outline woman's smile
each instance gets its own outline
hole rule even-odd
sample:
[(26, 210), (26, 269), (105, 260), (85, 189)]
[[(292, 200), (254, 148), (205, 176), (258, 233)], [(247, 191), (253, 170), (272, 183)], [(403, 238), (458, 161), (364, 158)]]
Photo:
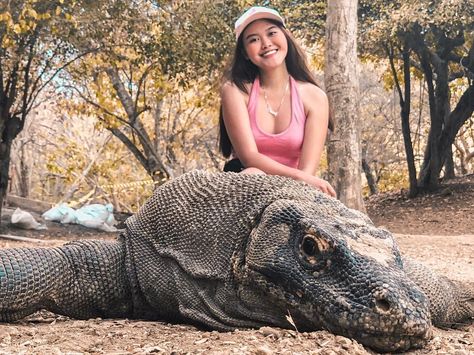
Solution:
[(288, 49), (288, 45), (287, 40), (282, 30), (272, 22), (263, 19), (252, 22), (243, 32), (245, 52), (249, 60), (261, 69), (269, 69), (284, 65)]
[(266, 51), (261, 54), (262, 57), (269, 57), (277, 53), (279, 51), (276, 49), (271, 49)]

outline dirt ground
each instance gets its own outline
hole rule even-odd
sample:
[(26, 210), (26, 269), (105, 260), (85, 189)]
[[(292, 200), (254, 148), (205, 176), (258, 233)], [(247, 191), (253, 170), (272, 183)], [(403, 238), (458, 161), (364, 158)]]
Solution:
[[(41, 311), (20, 322), (0, 325), (0, 354), (230, 354), (375, 354), (371, 350), (350, 339), (321, 331), (306, 333), (267, 327), (256, 330), (241, 330), (224, 333), (203, 331), (188, 325), (174, 325), (166, 323), (129, 320), (105, 320), (101, 319), (75, 320)], [(394, 233), (403, 253), (419, 260), (440, 272), (459, 280), (474, 281), (474, 174), (446, 183), (439, 192), (407, 200), (402, 192), (373, 196), (366, 201), (367, 211), (376, 225), (385, 227)], [(71, 240), (83, 238), (108, 239), (116, 237), (113, 233), (96, 232), (79, 226), (65, 226), (49, 222), (47, 231), (26, 231), (13, 228), (7, 224), (8, 215), (12, 210), (5, 209), (0, 233), (42, 239), (44, 243), (22, 242), (0, 239), (0, 248), (34, 246), (55, 246)], [(406, 354), (474, 354), (474, 324), (460, 329), (435, 329), (433, 338), (424, 349), (413, 351)]]

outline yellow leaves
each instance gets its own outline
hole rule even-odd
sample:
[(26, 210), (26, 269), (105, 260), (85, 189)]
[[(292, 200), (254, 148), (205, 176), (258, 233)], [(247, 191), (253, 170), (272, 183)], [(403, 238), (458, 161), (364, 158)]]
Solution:
[(11, 23), (12, 21), (12, 17), (10, 13), (8, 12), (2, 12), (4, 13), (0, 13), (0, 22), (4, 22)]
[(411, 76), (419, 80), (423, 80), (424, 79), (424, 75), (422, 71), (420, 69), (413, 67), (411, 67), (410, 70)]
[(40, 14), (38, 15), (38, 19), (41, 20), (47, 20), (51, 18), (51, 14), (47, 12), (46, 13)]
[(11, 28), (14, 33), (18, 35), (30, 32), (36, 28), (36, 23), (32, 21), (28, 21), (21, 19), (23, 20), (19, 20), (19, 22), (13, 25)]
[(35, 9), (31, 7), (34, 2), (28, 2), (24, 4), (23, 9), (13, 17), (11, 13), (7, 11), (0, 13), (0, 23), (5, 23), (5, 28), (6, 30), (2, 39), (2, 47), (6, 48), (14, 46), (19, 35), (20, 36), (27, 35), (36, 29), (40, 21), (45, 21), (51, 18), (51, 14), (47, 13), (38, 13)]
[(5, 49), (8, 48), (12, 47), (14, 45), (14, 41), (10, 38), (6, 36), (5, 35), (2, 39), (1, 47)]
[(361, 63), (371, 63), (376, 64), (380, 59), (379, 57), (370, 53), (361, 53), (359, 56)]
[(29, 7), (26, 11), (26, 15), (33, 18), (34, 19), (38, 19), (38, 14), (34, 9), (30, 8)]
[(46, 163), (46, 167), (48, 171), (54, 174), (58, 174), (56, 175), (62, 174), (63, 170), (54, 162), (54, 157), (48, 157), (48, 162)]
[(247, 8), (255, 4), (253, 3), (255, 2), (248, 0), (238, 0), (237, 2), (240, 8), (241, 7), (243, 9)]
[(449, 87), (451, 94), (451, 99), (457, 101), (468, 88), (469, 87), (469, 83), (468, 78), (464, 77), (462, 78), (458, 78), (454, 80), (449, 83)]
[(14, 24), (12, 28), (13, 32), (17, 34), (20, 34), (22, 31), (22, 29), (20, 24)]
[(386, 71), (385, 69), (381, 79), (384, 89), (388, 91), (394, 88), (395, 82), (391, 69), (388, 66)]
[(393, 190), (397, 190), (401, 188), (409, 188), (408, 172), (404, 169), (396, 170), (391, 169), (387, 169), (382, 172), (379, 177), (378, 187), (380, 192), (390, 191)]
[(155, 22), (151, 23), (149, 32), (157, 41), (160, 40), (160, 37), (163, 31), (163, 30), (160, 24)]
[(61, 11), (61, 7), (57, 6), (55, 10), (55, 15), (58, 16), (60, 15), (62, 10)]

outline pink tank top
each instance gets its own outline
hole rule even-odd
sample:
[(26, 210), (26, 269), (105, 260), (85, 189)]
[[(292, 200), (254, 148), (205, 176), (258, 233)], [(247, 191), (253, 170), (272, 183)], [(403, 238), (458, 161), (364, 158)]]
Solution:
[(298, 167), (299, 160), (304, 137), (304, 132), (306, 117), (302, 101), (298, 93), (295, 80), (290, 76), (291, 113), (291, 119), (287, 128), (282, 132), (275, 134), (264, 132), (259, 126), (256, 117), (256, 111), (260, 88), (259, 78), (257, 77), (252, 86), (247, 107), (250, 120), (251, 127), (258, 150), (261, 153), (284, 165), (294, 168)]

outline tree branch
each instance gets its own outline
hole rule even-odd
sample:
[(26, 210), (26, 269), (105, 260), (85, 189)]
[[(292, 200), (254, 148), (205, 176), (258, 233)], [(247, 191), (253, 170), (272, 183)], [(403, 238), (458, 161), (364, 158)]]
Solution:
[(82, 93), (81, 94), (80, 90), (73, 86), (63, 86), (70, 89), (75, 90), (82, 100), (83, 100), (87, 103), (97, 108), (102, 111), (104, 113), (113, 117), (120, 121), (122, 123), (128, 125), (128, 121), (127, 120), (122, 118), (118, 115), (112, 112), (111, 112), (97, 103), (87, 97)]
[(399, 81), (397, 73), (394, 62), (394, 53), (392, 44), (390, 47), (389, 47), (385, 45), (384, 48), (389, 58), (390, 67), (391, 69), (397, 91), (399, 95), (400, 100), (400, 104), (403, 108), (404, 104), (404, 100), (403, 93), (401, 89), (400, 81)]
[(123, 143), (137, 159), (148, 173), (151, 175), (152, 173), (149, 169), (148, 162), (147, 158), (143, 155), (134, 143), (122, 132), (117, 128), (108, 127), (106, 128)]
[(32, 62), (35, 55), (34, 50), (36, 43), (38, 32), (39, 31), (35, 31), (35, 35), (31, 39), (29, 46), (30, 49), (28, 55), (28, 60), (26, 65), (24, 69), (24, 74), (23, 93), (21, 109), (21, 126), (20, 130), (23, 128), (27, 112), (28, 95), (30, 84), (30, 71)]
[(51, 77), (47, 80), (37, 89), (35, 94), (33, 96), (33, 91), (28, 104), (28, 113), (32, 107), (37, 97), (42, 90), (55, 78), (57, 74), (74, 62), (79, 59), (86, 55), (94, 52), (99, 50), (100, 48), (101, 47), (96, 47), (98, 48), (91, 49), (84, 52), (75, 57), (67, 62), (56, 70), (54, 72)]

